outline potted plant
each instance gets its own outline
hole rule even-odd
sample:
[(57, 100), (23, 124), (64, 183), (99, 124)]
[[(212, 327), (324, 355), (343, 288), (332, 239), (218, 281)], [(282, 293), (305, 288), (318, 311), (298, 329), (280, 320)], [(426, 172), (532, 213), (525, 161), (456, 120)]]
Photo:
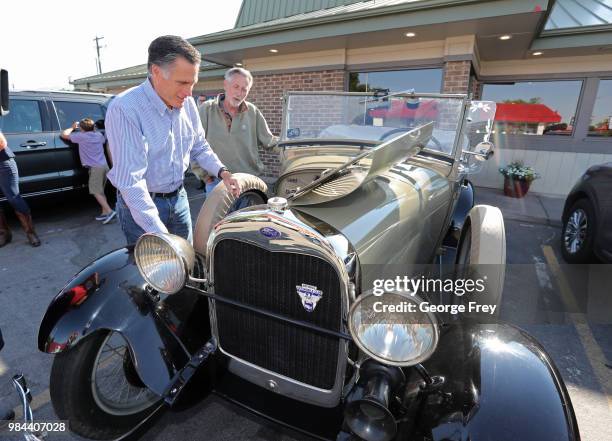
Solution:
[(539, 174), (534, 171), (533, 168), (526, 166), (521, 162), (517, 161), (499, 169), (500, 173), (504, 175), (504, 194), (507, 196), (517, 198), (521, 198), (527, 194), (532, 181), (539, 178)]

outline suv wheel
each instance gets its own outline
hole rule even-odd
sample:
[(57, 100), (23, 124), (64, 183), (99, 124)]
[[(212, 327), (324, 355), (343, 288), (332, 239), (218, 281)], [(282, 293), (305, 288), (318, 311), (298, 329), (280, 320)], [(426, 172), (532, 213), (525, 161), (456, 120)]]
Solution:
[(564, 259), (569, 263), (589, 263), (594, 260), (593, 245), (595, 233), (595, 227), (596, 223), (593, 206), (588, 199), (580, 199), (571, 206), (568, 216), (564, 219), (561, 238), (561, 248)]

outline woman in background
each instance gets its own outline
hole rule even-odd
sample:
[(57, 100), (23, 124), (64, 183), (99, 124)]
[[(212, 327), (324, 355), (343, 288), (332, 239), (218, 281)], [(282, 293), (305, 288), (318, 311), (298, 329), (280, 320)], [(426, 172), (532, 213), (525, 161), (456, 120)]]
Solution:
[[(18, 177), (18, 171), (13, 152), (8, 148), (7, 141), (1, 131), (0, 134), (0, 190), (14, 209), (17, 216), (25, 232), (30, 245), (37, 248), (41, 243), (35, 231), (32, 220), (30, 209), (23, 197), (19, 194)], [(0, 206), (0, 248), (11, 241), (12, 235), (2, 209)]]

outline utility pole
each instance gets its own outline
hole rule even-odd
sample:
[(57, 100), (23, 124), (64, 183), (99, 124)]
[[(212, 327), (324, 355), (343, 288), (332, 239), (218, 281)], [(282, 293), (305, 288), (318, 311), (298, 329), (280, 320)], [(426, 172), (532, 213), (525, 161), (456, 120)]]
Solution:
[(96, 42), (97, 60), (98, 74), (101, 74), (102, 72), (100, 54), (100, 46), (99, 41), (103, 39), (105, 37), (99, 37), (97, 36), (94, 38), (95, 44)]

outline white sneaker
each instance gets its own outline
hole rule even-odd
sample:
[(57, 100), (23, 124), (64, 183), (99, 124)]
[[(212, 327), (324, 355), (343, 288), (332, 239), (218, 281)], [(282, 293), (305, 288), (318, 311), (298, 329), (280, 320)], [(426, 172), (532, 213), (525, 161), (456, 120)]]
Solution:
[(103, 221), (107, 218), (110, 213), (106, 214), (101, 214), (95, 217), (95, 220), (98, 221)]
[(105, 218), (102, 222), (103, 224), (107, 224), (116, 216), (116, 212), (115, 211), (111, 211)]

